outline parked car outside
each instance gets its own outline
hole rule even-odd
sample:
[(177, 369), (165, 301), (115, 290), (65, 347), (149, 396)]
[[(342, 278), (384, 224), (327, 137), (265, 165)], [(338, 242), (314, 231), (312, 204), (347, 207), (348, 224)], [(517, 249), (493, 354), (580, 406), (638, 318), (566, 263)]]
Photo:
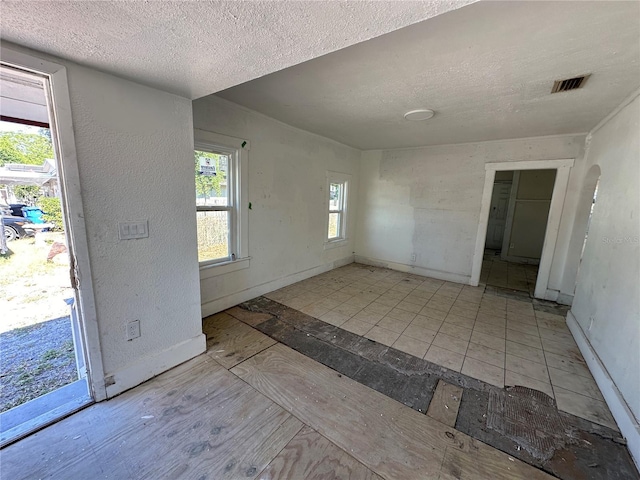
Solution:
[(7, 241), (12, 241), (21, 238), (34, 235), (34, 231), (28, 227), (33, 224), (31, 224), (23, 217), (18, 216), (2, 215), (2, 222), (4, 226), (4, 234)]

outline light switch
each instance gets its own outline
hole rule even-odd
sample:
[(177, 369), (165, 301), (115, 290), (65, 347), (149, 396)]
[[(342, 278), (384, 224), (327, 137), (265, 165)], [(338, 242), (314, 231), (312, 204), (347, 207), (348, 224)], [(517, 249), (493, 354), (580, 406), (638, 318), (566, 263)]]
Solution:
[(118, 222), (119, 239), (124, 240), (144, 238), (148, 238), (148, 221), (147, 220), (143, 221)]

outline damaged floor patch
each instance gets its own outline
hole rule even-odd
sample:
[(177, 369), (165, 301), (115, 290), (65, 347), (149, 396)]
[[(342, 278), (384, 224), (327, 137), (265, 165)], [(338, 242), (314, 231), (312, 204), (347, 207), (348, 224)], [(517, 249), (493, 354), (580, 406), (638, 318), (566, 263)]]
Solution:
[(517, 386), (503, 390), (492, 390), (489, 395), (487, 418), (487, 427), (513, 440), (535, 458), (544, 461), (550, 460), (557, 449), (564, 447), (569, 433), (555, 406), (554, 400), (542, 392), (525, 387)]

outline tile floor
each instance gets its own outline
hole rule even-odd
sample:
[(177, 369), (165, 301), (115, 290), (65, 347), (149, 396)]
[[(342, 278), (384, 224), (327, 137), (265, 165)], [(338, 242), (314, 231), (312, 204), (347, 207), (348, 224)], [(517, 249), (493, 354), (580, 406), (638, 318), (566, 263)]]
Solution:
[(565, 317), (533, 309), (532, 301), (502, 297), (482, 286), (475, 287), (354, 263), (311, 278), (270, 293), (266, 297), (351, 332), (497, 386), (521, 385), (542, 391), (555, 398), (559, 409), (594, 422), (618, 429), (565, 323)]
[(538, 265), (532, 265), (509, 262), (501, 260), (499, 251), (487, 249), (484, 254), (480, 280), (481, 283), (492, 286), (528, 292), (533, 295), (537, 278)]

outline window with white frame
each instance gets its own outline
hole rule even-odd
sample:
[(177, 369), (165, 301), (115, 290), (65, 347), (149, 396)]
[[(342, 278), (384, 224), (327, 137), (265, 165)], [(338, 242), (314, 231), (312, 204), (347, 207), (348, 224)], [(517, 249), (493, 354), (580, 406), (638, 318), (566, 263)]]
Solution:
[(347, 201), (348, 197), (349, 179), (348, 175), (331, 172), (328, 172), (327, 177), (328, 204), (327, 239), (327, 243), (334, 243), (346, 240)]
[(198, 250), (198, 257), (201, 267), (215, 266), (217, 264), (231, 262), (247, 257), (246, 216), (241, 207), (246, 207), (246, 188), (243, 188), (244, 169), (243, 165), (246, 161), (246, 152), (247, 142), (208, 132), (196, 130), (194, 159)]

